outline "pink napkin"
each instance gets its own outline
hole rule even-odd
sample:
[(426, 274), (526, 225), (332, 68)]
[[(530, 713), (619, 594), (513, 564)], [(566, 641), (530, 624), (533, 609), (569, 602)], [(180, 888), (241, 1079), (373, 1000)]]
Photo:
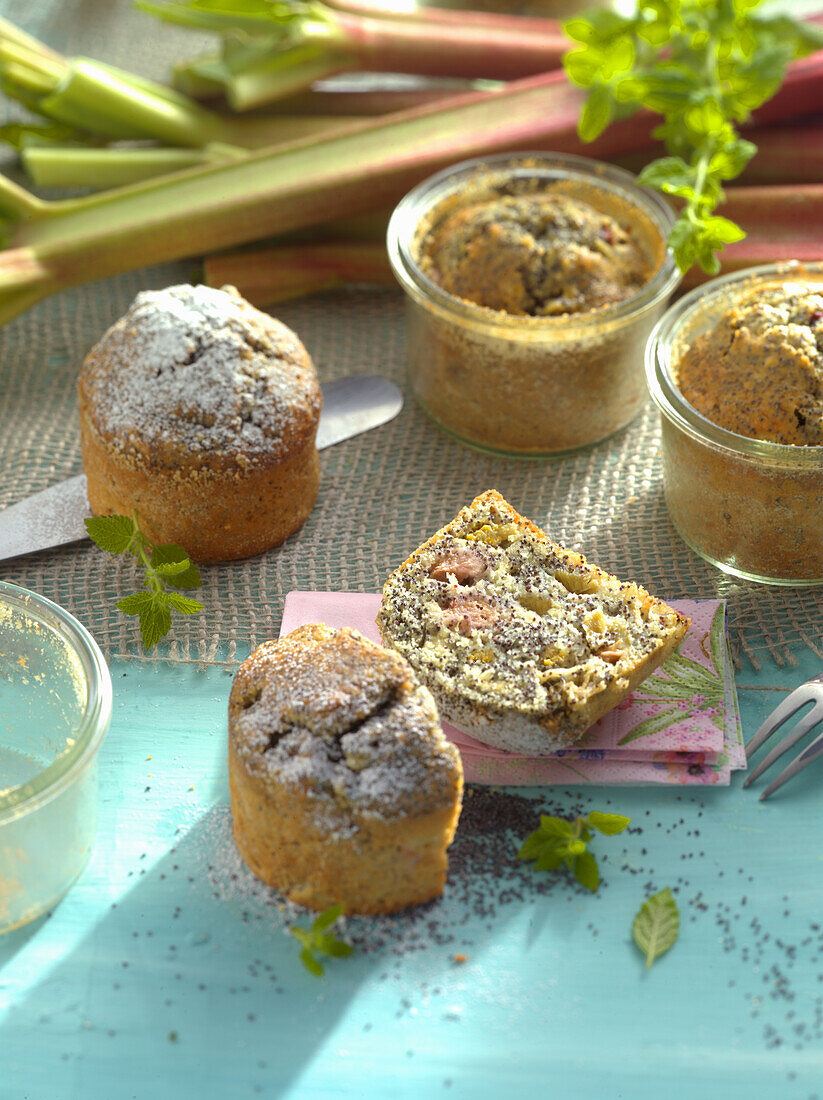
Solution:
[[(537, 785), (583, 783), (639, 785), (664, 783), (728, 785), (731, 771), (746, 766), (734, 679), (725, 636), (725, 602), (707, 601), (672, 601), (672, 605), (692, 619), (692, 626), (675, 654), (624, 701), (592, 726), (575, 747), (547, 756), (524, 756), (486, 745), (443, 721), (443, 731), (461, 751), (466, 781), (492, 785)], [(381, 642), (375, 622), (381, 595), (369, 593), (291, 591), (286, 597), (280, 636), (308, 622), (322, 622), (334, 628), (350, 626), (377, 643)]]

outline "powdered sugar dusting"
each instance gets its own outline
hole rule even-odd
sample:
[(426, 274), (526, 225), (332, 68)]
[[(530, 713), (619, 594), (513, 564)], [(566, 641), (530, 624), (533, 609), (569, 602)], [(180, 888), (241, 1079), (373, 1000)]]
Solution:
[(231, 288), (220, 290), (204, 286), (181, 285), (138, 294), (128, 312), (103, 337), (91, 351), (81, 374), (81, 385), (102, 431), (116, 439), (120, 445), (141, 447), (180, 443), (192, 451), (256, 454), (271, 451), (293, 422), (316, 420), (320, 409), (319, 385), (308, 355), (296, 335), (281, 323), (253, 308)]
[(349, 835), (358, 829), (353, 814), (366, 814), (385, 819), (424, 813), (448, 804), (454, 798), (456, 774), (460, 768), (456, 751), (443, 736), (430, 692), (415, 682), (405, 662), (349, 630), (335, 631), (316, 625), (299, 629), (287, 638), (261, 646), (236, 674), (230, 702), (230, 729), (235, 749), (251, 772), (269, 776), (272, 781), (301, 788), (316, 803), (315, 822), (337, 837)]

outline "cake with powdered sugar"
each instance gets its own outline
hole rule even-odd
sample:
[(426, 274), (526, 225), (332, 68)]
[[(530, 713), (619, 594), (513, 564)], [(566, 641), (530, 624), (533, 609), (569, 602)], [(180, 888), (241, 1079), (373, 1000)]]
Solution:
[(435, 898), (443, 891), (447, 870), (447, 851), (457, 824), (462, 798), (462, 766), (457, 748), (444, 738), (433, 698), (398, 654), (384, 650), (353, 630), (310, 624), (260, 646), (236, 672), (229, 699), (229, 775), (234, 837), (245, 862), (258, 877), (296, 902), (320, 910), (339, 903), (347, 913), (369, 914), (388, 913)]
[(81, 441), (90, 504), (94, 514), (137, 514), (143, 532), (156, 543), (180, 543), (195, 561), (210, 562), (252, 556), (278, 544), (302, 525), (315, 505), (320, 471), (315, 439), (322, 397), (313, 363), (299, 338), (280, 322), (250, 306), (233, 287), (179, 286), (139, 293), (127, 313), (109, 329), (87, 355), (78, 380)]

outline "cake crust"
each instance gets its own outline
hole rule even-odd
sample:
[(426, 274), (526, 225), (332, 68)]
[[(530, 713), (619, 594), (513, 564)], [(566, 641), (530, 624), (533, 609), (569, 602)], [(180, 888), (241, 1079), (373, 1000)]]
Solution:
[(378, 622), (383, 643), (402, 654), (433, 693), (441, 716), (485, 743), (512, 751), (544, 755), (576, 743), (588, 727), (623, 699), (672, 653), (688, 628), (689, 620), (634, 582), (623, 582), (569, 549), (560, 546), (491, 489), (463, 509), (454, 520), (428, 539), (386, 580)]
[(257, 876), (295, 901), (318, 910), (338, 903), (349, 913), (387, 913), (429, 900), (442, 892), (447, 872), (446, 850), (454, 834), (462, 797), (462, 767), (457, 749), (443, 737), (433, 699), (402, 658), (371, 643), (355, 631), (311, 624), (258, 648), (236, 673), (229, 700), (229, 775), (234, 835), (243, 859)]

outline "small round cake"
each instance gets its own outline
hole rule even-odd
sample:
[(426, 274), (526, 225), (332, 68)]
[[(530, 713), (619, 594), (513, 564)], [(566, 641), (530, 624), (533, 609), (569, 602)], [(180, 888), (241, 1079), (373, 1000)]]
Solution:
[(347, 913), (369, 914), (388, 913), (432, 899), (442, 893), (448, 866), (446, 851), (454, 835), (462, 798), (462, 767), (458, 751), (442, 734), (435, 703), (403, 658), (368, 641), (357, 632), (313, 623), (260, 646), (236, 672), (229, 700), (229, 775), (234, 836), (244, 861), (259, 878), (298, 903), (320, 910), (339, 903)]
[(194, 561), (217, 562), (255, 555), (279, 544), (304, 523), (315, 504), (319, 482), (319, 463), (315, 440), (322, 398), (315, 370), (306, 348), (288, 327), (247, 303), (233, 287), (179, 286), (139, 293), (126, 315), (112, 326), (86, 357), (78, 381), (81, 443), (89, 503), (94, 514), (136, 514), (142, 530), (153, 542), (181, 544)]
[(628, 221), (622, 222), (586, 202), (564, 194), (544, 191), (533, 194), (494, 196), (459, 207), (432, 228), (421, 243), (420, 268), (448, 293), (477, 305), (515, 315), (546, 317), (584, 313), (614, 305), (636, 294), (652, 278), (654, 267)]

